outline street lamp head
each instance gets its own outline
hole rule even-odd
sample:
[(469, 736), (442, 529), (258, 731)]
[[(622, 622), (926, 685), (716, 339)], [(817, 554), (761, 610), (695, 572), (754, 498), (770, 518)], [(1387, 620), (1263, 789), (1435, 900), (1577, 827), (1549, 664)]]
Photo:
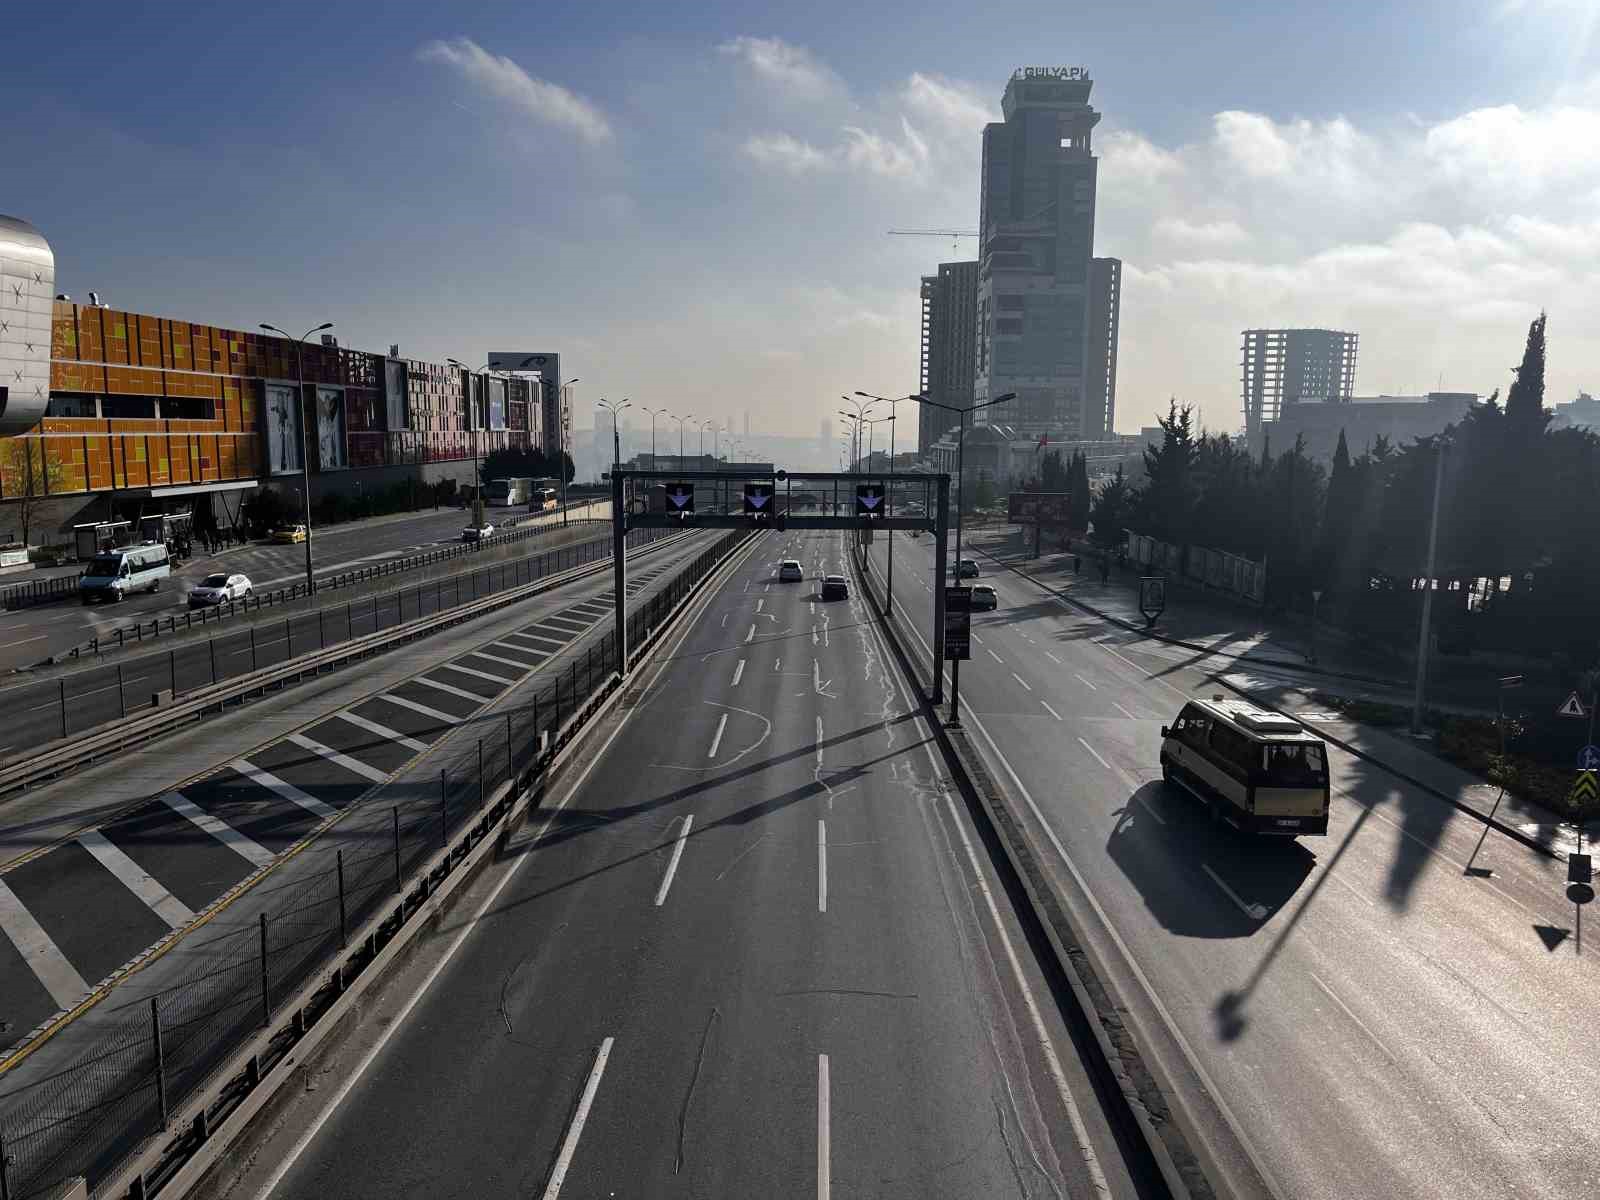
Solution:
[(310, 332), (319, 332), (323, 330), (334, 328), (334, 323), (330, 321), (331, 322), (325, 322), (314, 329)]

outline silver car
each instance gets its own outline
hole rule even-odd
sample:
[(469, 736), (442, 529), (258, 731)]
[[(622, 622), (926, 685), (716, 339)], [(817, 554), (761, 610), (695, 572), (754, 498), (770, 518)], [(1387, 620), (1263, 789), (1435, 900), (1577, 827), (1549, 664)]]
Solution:
[(215, 606), (234, 601), (253, 595), (253, 587), (248, 577), (242, 574), (215, 573), (207, 576), (188, 593), (188, 603), (191, 608)]

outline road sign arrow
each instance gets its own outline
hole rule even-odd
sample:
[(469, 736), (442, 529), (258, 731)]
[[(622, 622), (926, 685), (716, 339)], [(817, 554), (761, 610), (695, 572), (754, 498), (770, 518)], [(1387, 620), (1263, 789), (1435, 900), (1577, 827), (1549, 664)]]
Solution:
[(861, 497), (861, 501), (864, 507), (870, 510), (875, 509), (882, 499), (881, 495), (869, 494)]
[(669, 498), (675, 506), (681, 509), (685, 507), (692, 499), (692, 494), (687, 493), (680, 491), (669, 493)]
[(1587, 800), (1592, 802), (1600, 798), (1600, 783), (1597, 783), (1595, 770), (1584, 770), (1579, 773), (1576, 781), (1569, 794), (1569, 800), (1575, 802)]

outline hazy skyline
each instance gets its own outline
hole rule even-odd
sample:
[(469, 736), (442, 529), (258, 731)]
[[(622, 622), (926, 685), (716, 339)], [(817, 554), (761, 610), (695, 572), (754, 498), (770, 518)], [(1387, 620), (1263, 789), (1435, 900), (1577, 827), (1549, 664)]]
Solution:
[(918, 277), (974, 244), (886, 237), (889, 227), (976, 227), (980, 134), (1016, 65), (1087, 65), (1102, 113), (1098, 253), (1125, 260), (1117, 428), (1136, 431), (1172, 395), (1198, 404), (1209, 426), (1237, 426), (1239, 330), (1256, 325), (1325, 325), (1361, 333), (1357, 393), (1505, 387), (1531, 317), (1550, 310), (1549, 403), (1600, 382), (1600, 332), (1591, 318), (1600, 236), (1600, 53), (1593, 0), (1330, 5), (1236, 13), (1234, 5), (1139, 2), (1097, 12), (1018, 4), (996, 31), (982, 12), (951, 4), (670, 11), (644, 5), (545, 4), (530, 25), (526, 7), (506, 3), (385, 9), (293, 4), (206, 22), (164, 21), (95, 5), (32, 6), (16, 25), (7, 91), (28, 101), (0, 134), (0, 208), (37, 224), (57, 250), (59, 288), (80, 297), (92, 287), (114, 306), (242, 327), (334, 320), (345, 344), (443, 361), (507, 348), (562, 351), (582, 425), (600, 395), (673, 409), (810, 438), (844, 391), (908, 392), (917, 386)]

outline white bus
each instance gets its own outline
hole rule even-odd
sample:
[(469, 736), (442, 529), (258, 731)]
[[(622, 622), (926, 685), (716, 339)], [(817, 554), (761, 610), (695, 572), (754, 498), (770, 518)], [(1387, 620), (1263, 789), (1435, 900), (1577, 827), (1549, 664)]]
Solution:
[(521, 507), (529, 505), (534, 495), (534, 479), (515, 477), (489, 480), (485, 490), (485, 504), (491, 507)]
[(1209, 700), (1198, 699), (1185, 705), (1172, 727), (1163, 726), (1160, 762), (1164, 781), (1185, 789), (1209, 808), (1213, 816), (1246, 832), (1291, 836), (1327, 834), (1330, 793), (1326, 745), (1289, 717), (1257, 707), (1244, 700), (1227, 700), (1216, 694)]
[(120, 548), (97, 554), (90, 560), (80, 578), (79, 592), (82, 603), (87, 605), (97, 600), (120, 601), (130, 592), (140, 590), (154, 592), (158, 590), (162, 579), (170, 577), (170, 560), (167, 546), (159, 543), (148, 543), (143, 545)]

